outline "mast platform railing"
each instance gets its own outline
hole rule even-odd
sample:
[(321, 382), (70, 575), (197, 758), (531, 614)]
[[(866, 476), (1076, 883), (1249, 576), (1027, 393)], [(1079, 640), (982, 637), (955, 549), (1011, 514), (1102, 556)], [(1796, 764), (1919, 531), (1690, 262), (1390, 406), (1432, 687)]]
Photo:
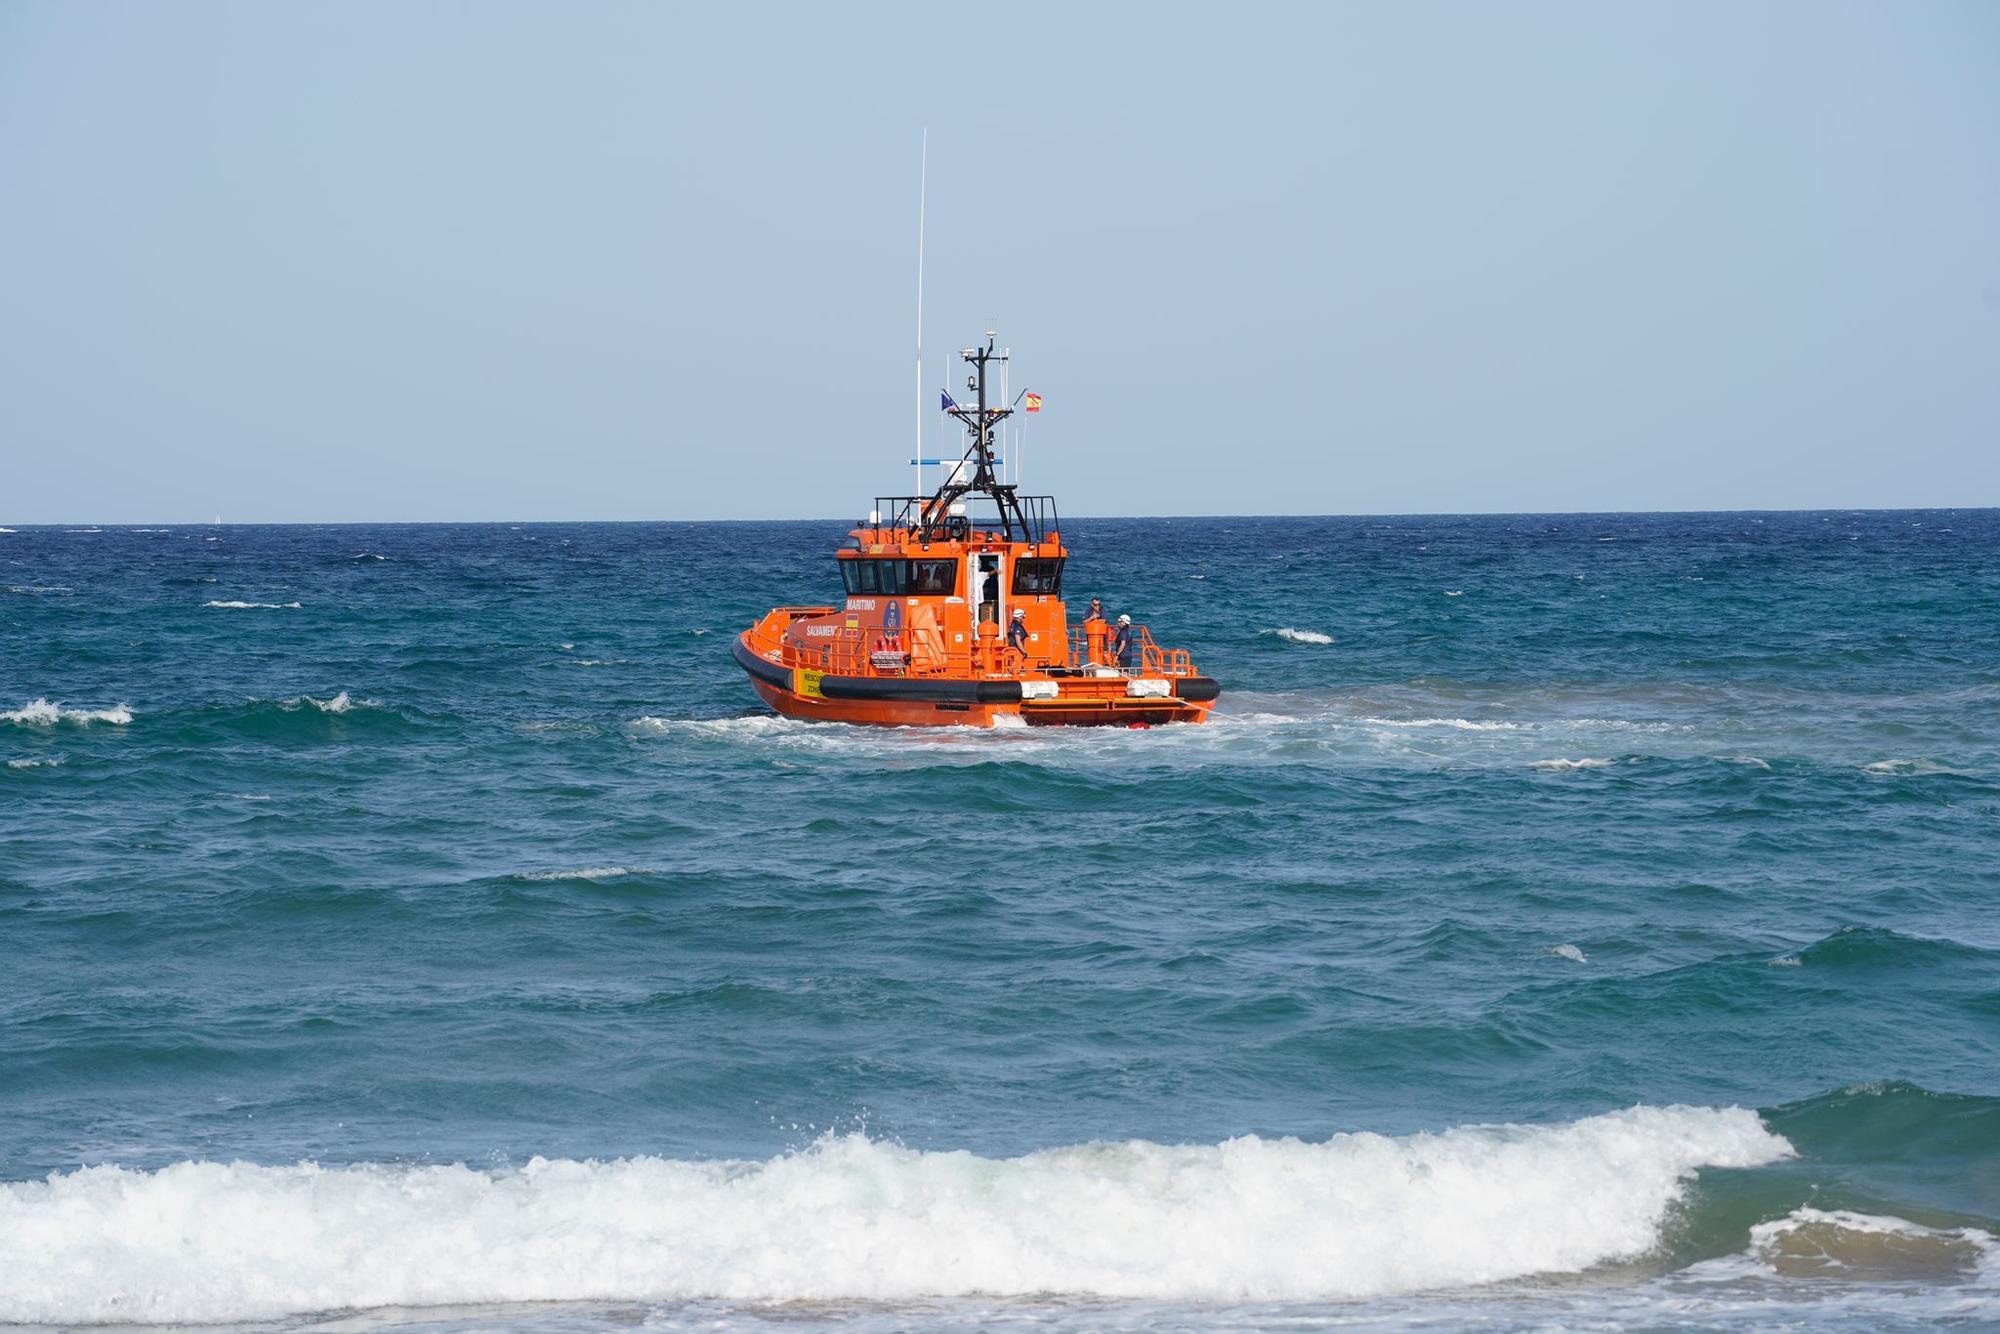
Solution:
[(983, 493), (971, 493), (963, 513), (951, 514), (951, 506), (939, 504), (937, 496), (877, 496), (871, 516), (856, 523), (858, 528), (911, 534), (923, 541), (964, 540), (971, 534), (992, 534), (1003, 540), (1045, 543), (1060, 532), (1059, 516), (1053, 496), (1014, 496), (1018, 517), (1012, 516)]

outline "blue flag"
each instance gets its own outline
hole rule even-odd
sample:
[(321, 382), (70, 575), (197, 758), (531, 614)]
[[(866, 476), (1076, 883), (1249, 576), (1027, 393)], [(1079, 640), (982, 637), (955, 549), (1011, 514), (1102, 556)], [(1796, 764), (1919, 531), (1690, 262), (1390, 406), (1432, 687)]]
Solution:
[(948, 390), (941, 390), (941, 411), (948, 412), (955, 412), (959, 410), (957, 405), (952, 398)]

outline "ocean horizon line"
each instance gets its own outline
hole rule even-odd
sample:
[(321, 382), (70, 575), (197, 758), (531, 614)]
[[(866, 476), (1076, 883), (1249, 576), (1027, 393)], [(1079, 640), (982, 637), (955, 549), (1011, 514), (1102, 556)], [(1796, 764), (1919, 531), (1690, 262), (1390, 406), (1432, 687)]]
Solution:
[[(1905, 506), (1813, 506), (1766, 508), (1449, 511), (1198, 513), (1076, 513), (1068, 517), (1079, 520), (1188, 520), (1331, 519), (1387, 520), (1395, 519), (1600, 518), (1682, 516), (1843, 514), (1847, 515), (1973, 513), (2000, 511), (2000, 504)], [(0, 520), (0, 530), (16, 532), (27, 529), (132, 528), (137, 526), (270, 528), (395, 527), (564, 526), (847, 523), (860, 521), (863, 516), (591, 518), (323, 519), (240, 520), (143, 518), (42, 520)]]

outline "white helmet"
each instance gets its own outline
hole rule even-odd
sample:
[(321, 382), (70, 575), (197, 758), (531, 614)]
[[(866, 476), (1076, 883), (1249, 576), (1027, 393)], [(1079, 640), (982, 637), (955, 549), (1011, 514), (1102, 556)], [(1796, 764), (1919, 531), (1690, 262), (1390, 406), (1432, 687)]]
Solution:
[(1117, 622), (1122, 625), (1127, 625), (1131, 624), (1131, 617), (1127, 614), (1122, 614), (1117, 617)]
[(1015, 608), (1012, 613), (1014, 618), (1024, 618), (1024, 610), (1019, 608)]

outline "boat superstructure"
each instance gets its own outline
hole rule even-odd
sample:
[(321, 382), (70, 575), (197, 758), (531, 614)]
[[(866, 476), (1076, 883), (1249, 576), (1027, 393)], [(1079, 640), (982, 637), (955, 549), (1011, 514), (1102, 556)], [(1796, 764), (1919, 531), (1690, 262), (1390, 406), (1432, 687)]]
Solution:
[(968, 447), (931, 494), (881, 497), (836, 556), (845, 598), (840, 606), (778, 606), (737, 637), (733, 652), (762, 699), (779, 712), (798, 718), (890, 725), (992, 725), (1009, 714), (1029, 724), (1124, 725), (1205, 721), (1220, 692), (1217, 683), (1198, 672), (1187, 650), (1160, 647), (1143, 624), (1119, 628), (1098, 617), (1072, 624), (1062, 590), (1067, 554), (1053, 497), (1022, 494), (996, 470), (995, 429), (1014, 409), (988, 401), (989, 370), (1004, 358), (990, 333), (985, 344), (963, 351), (976, 401), (962, 407), (943, 394), (943, 409), (965, 426)]

